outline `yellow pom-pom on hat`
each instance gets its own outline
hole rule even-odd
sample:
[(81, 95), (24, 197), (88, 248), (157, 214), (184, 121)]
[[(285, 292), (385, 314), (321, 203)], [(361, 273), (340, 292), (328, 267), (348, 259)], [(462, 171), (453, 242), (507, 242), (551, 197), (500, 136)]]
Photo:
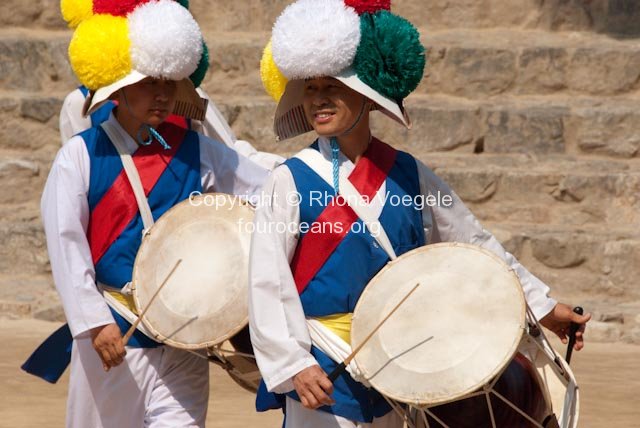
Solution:
[(60, 7), (63, 18), (67, 23), (70, 28), (75, 28), (83, 21), (93, 16), (93, 0), (61, 0)]
[[(177, 81), (176, 104), (172, 113), (203, 121), (206, 113), (206, 105), (196, 91), (189, 77), (197, 70), (203, 55), (203, 38), (198, 24), (187, 9), (174, 0), (92, 0), (93, 15), (81, 21), (76, 28), (69, 47), (69, 55), (71, 66), (79, 81), (91, 91), (82, 114), (90, 114), (120, 89), (137, 83), (148, 77)], [(111, 13), (115, 11), (127, 13)]]
[(93, 91), (112, 83), (124, 77), (131, 72), (132, 68), (128, 23), (126, 18), (109, 15), (95, 15), (90, 18), (82, 21), (75, 31), (69, 46), (69, 55), (72, 68), (81, 83)]
[(278, 102), (284, 93), (288, 80), (278, 68), (273, 58), (272, 47), (272, 43), (270, 39), (263, 52), (263, 55), (260, 62), (260, 73), (263, 85), (267, 93), (277, 102)]

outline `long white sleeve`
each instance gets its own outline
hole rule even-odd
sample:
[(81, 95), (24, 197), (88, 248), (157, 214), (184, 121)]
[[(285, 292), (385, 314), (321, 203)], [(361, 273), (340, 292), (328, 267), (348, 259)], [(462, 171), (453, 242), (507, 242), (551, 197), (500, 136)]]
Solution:
[(446, 196), (451, 197), (451, 203), (440, 203), (424, 209), (423, 218), (427, 242), (431, 243), (442, 242), (459, 242), (477, 245), (493, 252), (505, 261), (516, 273), (519, 278), (525, 294), (526, 299), (536, 317), (540, 319), (551, 311), (557, 302), (548, 296), (550, 290), (548, 286), (522, 266), (512, 254), (508, 253), (493, 235), (485, 229), (454, 192), (424, 164), (417, 160), (421, 188), (424, 197), (431, 195), (436, 200), (442, 200)]
[(61, 139), (63, 145), (75, 135), (91, 127), (92, 123), (90, 117), (84, 117), (82, 114), (82, 110), (85, 100), (85, 98), (80, 89), (76, 89), (66, 96), (61, 109), (59, 117), (59, 124)]
[(193, 121), (193, 130), (222, 143), (232, 148), (237, 137), (227, 123), (224, 117), (205, 91), (198, 87), (196, 90), (200, 96), (208, 101), (204, 122)]
[(227, 146), (200, 134), (200, 148), (202, 187), (205, 192), (219, 192), (243, 196), (252, 199), (258, 197), (259, 193), (267, 178), (269, 171), (256, 163), (241, 155)]
[(269, 170), (273, 170), (279, 165), (283, 163), (285, 159), (281, 156), (271, 153), (258, 151), (248, 142), (244, 140), (236, 140), (233, 145), (233, 148), (240, 154), (248, 158), (254, 162)]
[(74, 337), (92, 328), (115, 322), (104, 300), (95, 285), (95, 271), (86, 234), (90, 214), (87, 197), (89, 182), (89, 157), (83, 139), (77, 136), (70, 139), (62, 148), (55, 159), (47, 180), (41, 202), (41, 208), (48, 250), (54, 281), (62, 302), (68, 324)]
[(297, 190), (288, 167), (281, 166), (275, 169), (263, 189), (263, 203), (257, 207), (250, 255), (249, 320), (252, 342), (258, 365), (268, 390), (280, 393), (284, 393), (293, 389), (292, 377), (305, 368), (318, 363), (309, 352), (311, 344), (303, 310), (291, 271), (290, 264), (298, 241), (299, 209), (297, 205), (289, 202)]

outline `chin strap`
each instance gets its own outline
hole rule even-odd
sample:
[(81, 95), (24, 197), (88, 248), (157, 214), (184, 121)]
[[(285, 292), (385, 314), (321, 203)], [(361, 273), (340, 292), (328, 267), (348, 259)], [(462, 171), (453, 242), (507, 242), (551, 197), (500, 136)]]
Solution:
[(343, 136), (348, 135), (357, 126), (361, 120), (365, 112), (365, 108), (367, 104), (367, 98), (365, 97), (364, 96), (362, 106), (359, 114), (357, 118), (351, 127), (350, 127), (344, 132), (340, 135)]

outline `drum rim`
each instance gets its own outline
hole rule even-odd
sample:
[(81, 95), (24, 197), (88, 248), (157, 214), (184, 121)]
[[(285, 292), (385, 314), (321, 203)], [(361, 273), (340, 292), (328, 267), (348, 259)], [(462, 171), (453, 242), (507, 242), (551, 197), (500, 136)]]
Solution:
[[(204, 349), (208, 347), (218, 345), (231, 338), (248, 325), (249, 321), (249, 317), (247, 312), (240, 325), (234, 328), (228, 333), (211, 340), (194, 344), (187, 344), (164, 336), (158, 330), (148, 319), (146, 315), (142, 317), (141, 322), (149, 332), (153, 334), (153, 339), (159, 342), (179, 349), (194, 350)], [(150, 234), (155, 226), (160, 223), (164, 223), (163, 218), (172, 212), (177, 211), (181, 206), (194, 200), (203, 199), (208, 196), (223, 196), (232, 201), (232, 203), (247, 207), (253, 211), (253, 206), (248, 202), (229, 194), (217, 192), (201, 193), (194, 196), (192, 195), (168, 209), (152, 226), (148, 232)], [(149, 235), (143, 237), (134, 262), (131, 286), (131, 291), (136, 309), (140, 313), (142, 309), (136, 280), (139, 276), (139, 265), (138, 261), (141, 257), (143, 247)]]
[[(471, 249), (487, 255), (502, 264), (514, 279), (518, 285), (517, 289), (523, 303), (521, 306), (520, 317), (522, 327), (510, 347), (510, 353), (511, 357), (503, 362), (500, 366), (491, 373), (483, 378), (481, 383), (468, 388), (458, 394), (426, 403), (419, 402), (411, 397), (399, 396), (386, 390), (377, 385), (375, 381), (367, 380), (374, 388), (382, 394), (394, 400), (424, 408), (445, 404), (458, 400), (471, 393), (476, 392), (501, 372), (505, 367), (516, 352), (525, 333), (524, 326), (526, 322), (526, 311), (527, 305), (524, 293), (519, 278), (513, 269), (503, 260), (498, 256), (492, 252), (477, 245), (465, 243), (453, 242), (439, 242), (441, 243), (430, 244), (418, 247), (403, 254), (396, 259), (389, 262), (370, 280), (360, 296), (354, 309), (352, 323), (357, 319), (358, 310), (364, 301), (363, 297), (367, 292), (367, 288), (386, 272), (405, 258), (422, 251), (429, 249), (444, 247), (461, 247)], [(360, 370), (364, 371), (358, 361), (358, 354), (353, 358)], [(352, 342), (352, 348), (355, 346)]]

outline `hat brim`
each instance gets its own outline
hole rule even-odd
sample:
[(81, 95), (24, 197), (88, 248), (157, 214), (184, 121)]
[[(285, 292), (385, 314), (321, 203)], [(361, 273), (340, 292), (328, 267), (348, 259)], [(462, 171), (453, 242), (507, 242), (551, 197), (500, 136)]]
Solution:
[[(274, 119), (274, 131), (279, 142), (314, 130), (305, 117), (303, 105), (305, 79), (289, 80), (277, 107)], [(404, 107), (402, 102), (399, 103), (384, 96), (367, 85), (359, 78), (353, 69), (349, 68), (333, 77), (348, 87), (366, 97), (375, 103), (376, 109), (407, 128), (411, 129), (411, 121)]]
[[(203, 121), (206, 114), (207, 100), (200, 97), (190, 79), (186, 78), (177, 82), (176, 98), (174, 108), (172, 112), (173, 114), (192, 119)], [(134, 70), (128, 74), (128, 75), (117, 81), (107, 86), (101, 88), (95, 91), (91, 91), (89, 95), (86, 99), (83, 108), (83, 115), (87, 116), (93, 113), (109, 100), (112, 95), (122, 88), (138, 83), (149, 76)]]

